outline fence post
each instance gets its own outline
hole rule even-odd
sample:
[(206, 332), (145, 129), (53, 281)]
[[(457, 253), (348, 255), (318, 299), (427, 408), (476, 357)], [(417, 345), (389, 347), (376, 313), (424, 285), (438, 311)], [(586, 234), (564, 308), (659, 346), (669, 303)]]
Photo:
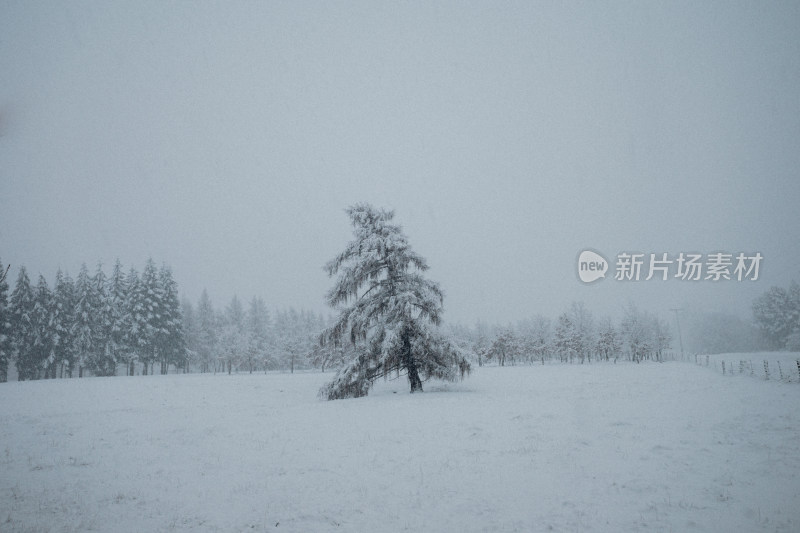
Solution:
[(722, 372), (724, 376), (726, 373), (726, 365), (724, 359), (722, 362)]
[(799, 359), (797, 360), (796, 361), (797, 368), (798, 370), (798, 374), (800, 378), (800, 359)]
[(765, 373), (766, 380), (769, 380), (769, 367), (768, 362), (769, 361), (765, 360), (763, 362)]
[(777, 363), (779, 371), (780, 380), (783, 381), (784, 379), (784, 378), (781, 366), (780, 361), (777, 361)]
[(745, 365), (744, 360), (740, 360), (739, 365), (739, 370), (740, 374), (743, 374)]
[(709, 357), (710, 356), (706, 355), (706, 365), (708, 368), (709, 364)]

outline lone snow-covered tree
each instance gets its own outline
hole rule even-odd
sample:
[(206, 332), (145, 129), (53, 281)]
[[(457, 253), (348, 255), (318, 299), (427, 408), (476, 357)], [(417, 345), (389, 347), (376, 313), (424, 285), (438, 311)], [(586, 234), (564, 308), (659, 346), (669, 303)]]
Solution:
[(354, 228), (355, 239), (324, 268), (330, 276), (338, 275), (337, 281), (327, 295), (328, 303), (340, 312), (338, 320), (320, 336), (320, 344), (336, 346), (349, 340), (356, 348), (332, 381), (320, 390), (320, 395), (330, 400), (366, 396), (375, 380), (393, 373), (406, 373), (412, 392), (422, 392), (422, 381), (432, 378), (454, 381), (469, 373), (471, 365), (460, 349), (443, 338), (437, 328), (441, 321), (443, 294), (438, 285), (419, 274), (428, 269), (426, 261), (412, 250), (400, 226), (391, 223), (395, 212), (375, 208), (367, 204), (358, 204), (346, 209)]

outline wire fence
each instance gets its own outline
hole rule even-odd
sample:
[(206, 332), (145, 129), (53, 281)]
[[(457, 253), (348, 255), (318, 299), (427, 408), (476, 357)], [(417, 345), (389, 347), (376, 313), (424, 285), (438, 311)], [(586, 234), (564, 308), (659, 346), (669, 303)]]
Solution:
[(777, 381), (789, 383), (800, 383), (800, 353), (792, 352), (729, 353), (723, 354), (705, 354), (665, 352), (663, 360), (670, 360), (690, 362), (700, 366), (710, 368), (726, 376), (748, 376), (767, 381)]

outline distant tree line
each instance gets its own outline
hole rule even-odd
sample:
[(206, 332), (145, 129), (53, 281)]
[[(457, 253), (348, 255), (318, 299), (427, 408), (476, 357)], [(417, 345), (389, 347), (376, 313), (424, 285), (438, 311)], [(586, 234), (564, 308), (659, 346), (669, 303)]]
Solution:
[(182, 300), (182, 312), (187, 342), (187, 357), (191, 367), (200, 372), (247, 372), (275, 370), (290, 371), (319, 368), (323, 371), (341, 362), (346, 349), (323, 348), (318, 341), (319, 333), (331, 322), (320, 314), (292, 308), (271, 313), (261, 297), (253, 297), (245, 307), (237, 295), (222, 309), (215, 309), (205, 289), (196, 306), (186, 299)]
[(461, 346), (471, 352), (479, 366), (490, 363), (502, 366), (520, 364), (544, 363), (549, 361), (585, 363), (594, 360), (627, 360), (639, 362), (645, 360), (660, 360), (665, 350), (669, 349), (672, 337), (669, 325), (662, 319), (633, 305), (627, 306), (621, 320), (617, 322), (607, 318), (597, 320), (582, 302), (575, 302), (554, 320), (541, 314), (506, 326), (490, 326), (479, 321), (474, 327), (450, 326), (451, 334)]
[[(148, 259), (140, 275), (134, 267), (125, 272), (119, 260), (107, 276), (100, 263), (91, 275), (84, 263), (75, 280), (59, 269), (51, 288), (41, 274), (33, 285), (25, 268), (20, 266), (12, 292), (7, 276), (9, 267), (0, 263), (0, 383), (8, 379), (9, 363), (14, 362), (20, 380), (78, 377), (88, 374), (100, 376), (166, 373), (172, 368), (183, 372), (247, 372), (277, 370), (337, 369), (355, 349), (349, 342), (320, 344), (320, 333), (333, 324), (332, 318), (292, 308), (270, 312), (262, 298), (254, 296), (246, 305), (235, 295), (224, 308), (216, 309), (205, 290), (196, 305), (178, 298), (178, 290), (169, 267)], [(596, 360), (659, 360), (675, 338), (666, 320), (629, 304), (619, 320), (595, 316), (579, 301), (553, 319), (539, 315), (503, 327), (479, 322), (472, 327), (454, 324), (448, 325), (450, 339), (479, 365), (495, 364), (500, 366), (551, 361), (584, 363)], [(685, 316), (684, 339), (688, 350), (709, 353), (752, 351), (765, 348), (800, 350), (800, 285), (793, 281), (788, 289), (774, 286), (753, 302), (753, 323), (725, 313), (691, 313)]]
[[(667, 321), (633, 305), (627, 305), (621, 319), (617, 321), (607, 318), (595, 319), (593, 315), (581, 302), (574, 303), (554, 320), (540, 315), (504, 326), (490, 326), (479, 321), (474, 327), (450, 326), (451, 333), (463, 347), (471, 349), (478, 364), (492, 363), (500, 365), (539, 362), (554, 360), (565, 362), (617, 359), (636, 361), (660, 358), (664, 350), (674, 347), (675, 336)], [(687, 350), (696, 353), (728, 353), (779, 350), (800, 351), (800, 284), (793, 281), (788, 288), (773, 286), (752, 303), (752, 320), (743, 319), (735, 315), (721, 312), (681, 312), (681, 322), (684, 326), (683, 341)]]

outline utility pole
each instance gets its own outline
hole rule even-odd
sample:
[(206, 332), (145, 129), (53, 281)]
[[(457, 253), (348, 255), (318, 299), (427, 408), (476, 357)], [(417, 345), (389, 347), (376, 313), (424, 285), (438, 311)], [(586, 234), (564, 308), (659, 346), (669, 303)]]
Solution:
[(675, 313), (678, 332), (682, 361), (684, 358), (684, 350), (682, 341), (681, 326), (680, 328), (679, 316), (678, 312), (683, 309), (677, 308), (669, 309)]

